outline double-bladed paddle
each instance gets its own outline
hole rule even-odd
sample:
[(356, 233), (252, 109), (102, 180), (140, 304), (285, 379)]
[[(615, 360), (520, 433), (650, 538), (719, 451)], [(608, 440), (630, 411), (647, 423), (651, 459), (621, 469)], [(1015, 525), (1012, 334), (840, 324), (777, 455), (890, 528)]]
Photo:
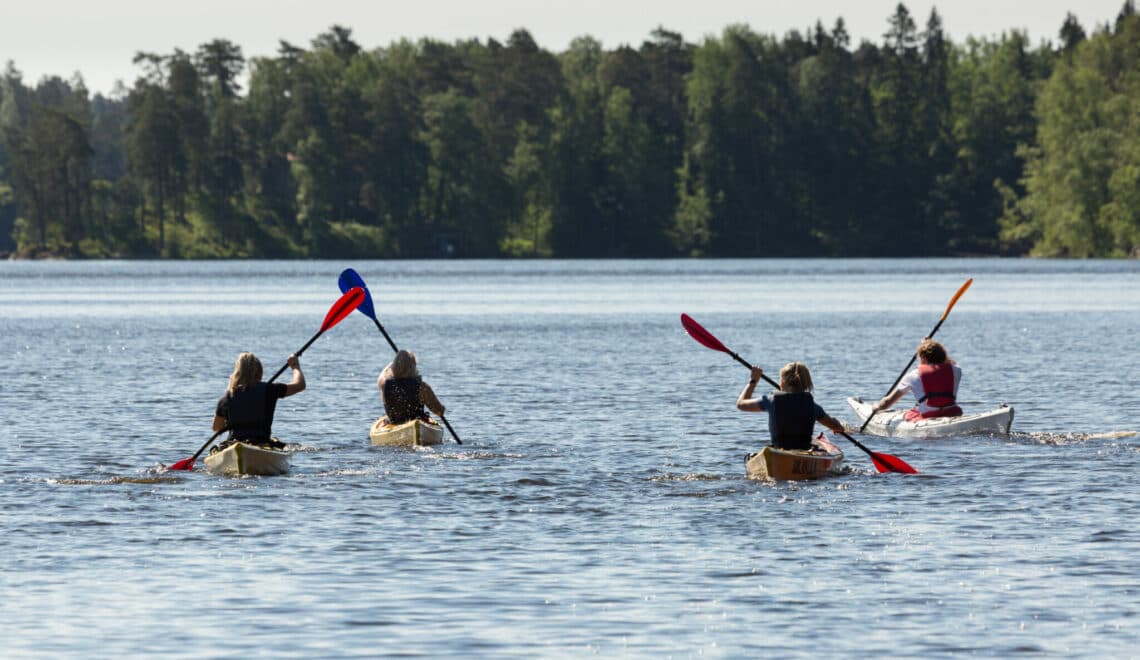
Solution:
[[(750, 369), (752, 365), (737, 354), (729, 349), (713, 335), (687, 314), (681, 313), (681, 324), (686, 331), (694, 340), (708, 348), (725, 353)], [(862, 444), (843, 431), (839, 433), (868, 455), (879, 472), (893, 472), (913, 474), (918, 472), (904, 461), (893, 455), (873, 452)], [(779, 391), (780, 385), (764, 374), (763, 379)]]
[[(387, 341), (394, 352), (398, 352), (399, 350), (382, 325), (378, 320), (369, 290), (360, 275), (353, 268), (346, 268), (340, 275), (338, 279), (338, 286), (343, 291), (353, 288), (361, 288), (364, 293), (364, 301), (356, 309), (371, 319)], [(441, 420), (458, 445), (463, 443), (444, 416), (440, 415)]]
[[(358, 287), (349, 289), (330, 308), (318, 332), (309, 339), (300, 350), (296, 351), (295, 355), (299, 357), (310, 345), (326, 331), (336, 325), (362, 304), (366, 297), (364, 289)], [(223, 428), (210, 437), (192, 457), (178, 461), (166, 469), (170, 470), (192, 470), (195, 460), (227, 429)], [(269, 380), (270, 384), (276, 380), (288, 365), (286, 362)]]
[[(927, 337), (932, 338), (939, 329), (950, 313), (955, 304), (972, 284), (973, 279), (969, 278), (957, 291), (948, 304), (944, 313)], [(893, 383), (884, 396), (891, 394), (902, 378), (912, 366), (917, 357), (917, 352), (911, 354), (910, 360)], [(863, 431), (878, 411), (875, 411), (865, 419), (859, 429), (860, 434)]]

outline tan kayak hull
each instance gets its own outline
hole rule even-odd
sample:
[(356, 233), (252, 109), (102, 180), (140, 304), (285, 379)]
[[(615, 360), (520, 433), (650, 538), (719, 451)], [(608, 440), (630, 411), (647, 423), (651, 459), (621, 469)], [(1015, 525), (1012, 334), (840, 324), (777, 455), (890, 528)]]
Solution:
[(822, 438), (817, 438), (812, 442), (818, 447), (816, 451), (779, 449), (771, 446), (764, 447), (761, 451), (750, 455), (746, 460), (746, 468), (749, 477), (754, 479), (783, 481), (813, 480), (839, 473), (844, 459), (844, 452), (833, 444)]
[(251, 475), (256, 476), (273, 476), (285, 474), (291, 469), (291, 453), (238, 442), (216, 452), (209, 453), (204, 460), (207, 472), (218, 475), (231, 476)]
[(443, 427), (438, 424), (421, 420), (413, 420), (403, 424), (393, 425), (383, 424), (383, 417), (374, 423), (370, 431), (370, 440), (372, 446), (425, 446), (442, 444), (444, 437)]

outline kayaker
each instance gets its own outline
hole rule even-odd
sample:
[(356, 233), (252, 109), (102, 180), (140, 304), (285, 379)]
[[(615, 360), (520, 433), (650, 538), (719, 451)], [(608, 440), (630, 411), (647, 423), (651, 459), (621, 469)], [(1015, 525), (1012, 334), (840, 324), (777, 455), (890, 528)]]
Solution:
[(430, 386), (420, 376), (415, 355), (411, 351), (400, 350), (378, 377), (377, 382), (385, 412), (382, 424), (400, 424), (416, 419), (430, 419), (425, 410), (425, 406), (438, 416), (443, 417), (445, 409)]
[(925, 418), (962, 416), (963, 410), (955, 403), (962, 370), (948, 357), (944, 345), (927, 337), (921, 342), (916, 351), (920, 365), (905, 375), (893, 392), (882, 398), (873, 408), (873, 414), (888, 409), (908, 392), (912, 392), (917, 400), (917, 406), (905, 412), (905, 421), (915, 421)]
[(272, 438), (272, 424), (277, 400), (303, 391), (307, 387), (297, 354), (290, 355), (286, 362), (293, 372), (292, 380), (289, 384), (261, 382), (263, 371), (261, 362), (253, 353), (243, 352), (236, 359), (226, 393), (218, 400), (212, 429), (216, 432), (228, 427), (230, 431), (228, 440), (220, 446), (238, 441), (276, 448), (284, 448), (286, 444)]
[(840, 422), (826, 413), (814, 400), (811, 393), (813, 386), (809, 369), (801, 362), (791, 362), (780, 370), (780, 391), (770, 396), (766, 395), (753, 399), (754, 388), (763, 376), (763, 370), (757, 366), (751, 366), (750, 379), (739, 396), (736, 405), (739, 410), (747, 412), (768, 412), (769, 428), (772, 446), (783, 449), (811, 449), (814, 426), (817, 421), (832, 431), (839, 432), (845, 429)]

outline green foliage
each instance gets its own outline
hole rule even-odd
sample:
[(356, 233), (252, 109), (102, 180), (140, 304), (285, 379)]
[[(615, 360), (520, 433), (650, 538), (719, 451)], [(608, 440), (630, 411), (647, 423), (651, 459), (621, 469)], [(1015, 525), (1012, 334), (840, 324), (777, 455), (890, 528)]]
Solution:
[(737, 24), (695, 45), (660, 27), (640, 46), (605, 50), (595, 38), (581, 37), (559, 54), (542, 49), (525, 29), (513, 31), (506, 40), (406, 41), (367, 50), (346, 27), (333, 25), (304, 47), (282, 42), (276, 55), (246, 61), (239, 46), (219, 38), (188, 52), (137, 54), (140, 76), (128, 91), (91, 99), (82, 81), (49, 77), (29, 88), (11, 63), (0, 76), (0, 250), (25, 255), (186, 258), (663, 257), (724, 256), (1032, 254), (1080, 257), (1136, 255), (1140, 248), (1140, 20), (1128, 2), (1113, 22), (1089, 36), (1070, 14), (1060, 29), (1062, 44), (1032, 46), (1020, 31), (953, 44), (934, 10), (921, 26), (902, 3), (885, 20), (882, 44), (863, 43), (853, 50), (843, 20), (776, 38)]
[[(705, 256), (705, 251), (711, 239), (711, 233), (709, 225), (712, 215), (712, 206), (707, 192), (698, 181), (695, 190), (682, 189), (673, 224), (668, 234), (678, 254), (693, 257)], [(679, 171), (679, 176), (682, 181), (692, 181), (689, 169), (689, 162), (686, 158), (684, 167)]]
[(1140, 32), (1140, 17), (1124, 16), (1113, 33), (1103, 31), (1075, 46), (1058, 64), (1037, 100), (1037, 147), (1021, 151), (1026, 163), (1024, 181), (1026, 195), (1009, 206), (1002, 220), (1002, 239), (1009, 244), (1032, 243), (1032, 255), (1081, 257), (1133, 255), (1137, 250), (1139, 229), (1136, 186), (1140, 157)]

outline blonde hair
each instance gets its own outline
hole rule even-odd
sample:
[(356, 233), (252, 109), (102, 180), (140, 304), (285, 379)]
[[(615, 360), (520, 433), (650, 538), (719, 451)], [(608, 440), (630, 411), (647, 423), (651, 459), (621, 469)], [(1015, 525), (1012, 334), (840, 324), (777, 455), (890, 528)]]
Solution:
[(410, 351), (404, 350), (400, 350), (393, 359), (384, 369), (381, 375), (382, 380), (395, 379), (417, 378), (419, 375), (415, 354)]
[(809, 392), (813, 390), (813, 385), (810, 372), (806, 366), (800, 362), (792, 362), (784, 366), (780, 372), (780, 378), (781, 390), (785, 392)]
[(228, 392), (232, 395), (238, 391), (243, 390), (259, 382), (262, 377), (263, 369), (260, 361), (252, 352), (242, 352), (235, 361), (234, 368), (229, 378)]
[(916, 352), (919, 358), (929, 364), (940, 364), (947, 361), (948, 356), (943, 345), (936, 341), (931, 339), (926, 339), (917, 347)]

